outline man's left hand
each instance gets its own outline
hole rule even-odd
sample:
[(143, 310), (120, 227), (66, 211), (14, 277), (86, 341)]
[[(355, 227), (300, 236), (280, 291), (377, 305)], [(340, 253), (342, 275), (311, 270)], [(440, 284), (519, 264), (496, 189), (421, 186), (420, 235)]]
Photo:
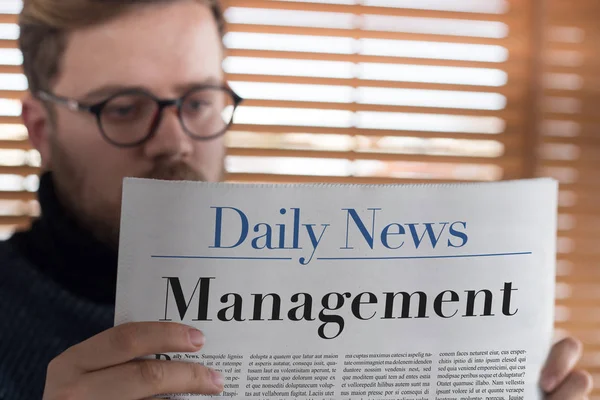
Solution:
[(581, 370), (575, 368), (582, 355), (582, 345), (580, 341), (571, 337), (568, 337), (555, 344), (551, 351), (541, 375), (541, 386), (546, 395), (546, 400), (582, 400), (587, 398), (593, 387), (592, 377), (588, 372)]

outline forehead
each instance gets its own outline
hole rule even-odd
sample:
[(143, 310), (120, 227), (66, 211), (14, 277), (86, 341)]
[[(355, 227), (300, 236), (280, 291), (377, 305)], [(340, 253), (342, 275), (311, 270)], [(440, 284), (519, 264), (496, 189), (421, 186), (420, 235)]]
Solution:
[(61, 72), (54, 89), (66, 95), (77, 96), (101, 86), (114, 84), (140, 86), (144, 86), (158, 93), (170, 95), (174, 87), (205, 80), (211, 78), (221, 79), (222, 46), (216, 22), (209, 8), (196, 1), (179, 1), (171, 3), (147, 5), (141, 6), (107, 23), (82, 30), (75, 31), (69, 37), (61, 65)]

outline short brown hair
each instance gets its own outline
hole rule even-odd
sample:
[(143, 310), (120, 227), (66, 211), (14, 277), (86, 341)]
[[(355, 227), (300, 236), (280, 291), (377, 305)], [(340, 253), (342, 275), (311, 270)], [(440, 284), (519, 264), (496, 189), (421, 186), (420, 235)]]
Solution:
[[(166, 3), (183, 0), (25, 0), (19, 20), (20, 32), (19, 45), (23, 55), (23, 68), (29, 83), (29, 89), (34, 94), (40, 90), (49, 90), (52, 80), (58, 76), (68, 34), (78, 29), (103, 23), (125, 13), (132, 8), (140, 5), (158, 3)], [(209, 6), (217, 23), (221, 37), (225, 34), (225, 20), (219, 0), (195, 0)]]

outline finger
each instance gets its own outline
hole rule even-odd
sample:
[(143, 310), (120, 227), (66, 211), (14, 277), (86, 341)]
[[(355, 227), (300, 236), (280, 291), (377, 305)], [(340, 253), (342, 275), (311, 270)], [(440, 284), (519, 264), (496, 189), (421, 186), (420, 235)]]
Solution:
[(561, 341), (554, 345), (549, 355), (541, 375), (541, 385), (543, 390), (547, 393), (553, 392), (561, 383), (573, 369), (581, 356), (582, 350), (582, 346), (581, 342), (573, 338), (569, 337)]
[(118, 399), (127, 400), (149, 398), (159, 395), (178, 393), (190, 393), (206, 395), (216, 395), (222, 392), (224, 387), (224, 380), (220, 373), (197, 363), (149, 360), (139, 360), (130, 362), (110, 368), (86, 374), (78, 386), (85, 393), (80, 393), (81, 397), (76, 397), (92, 400)]
[(140, 357), (156, 354), (172, 352), (194, 352), (199, 350), (204, 342), (204, 337), (201, 332), (182, 324), (159, 322), (140, 322), (121, 325), (101, 333), (69, 349), (59, 357), (60, 364), (66, 367), (75, 367), (85, 372), (94, 371), (124, 363)]
[(547, 400), (578, 400), (586, 398), (592, 390), (593, 384), (591, 375), (585, 371), (577, 370), (572, 372), (556, 390), (547, 397)]

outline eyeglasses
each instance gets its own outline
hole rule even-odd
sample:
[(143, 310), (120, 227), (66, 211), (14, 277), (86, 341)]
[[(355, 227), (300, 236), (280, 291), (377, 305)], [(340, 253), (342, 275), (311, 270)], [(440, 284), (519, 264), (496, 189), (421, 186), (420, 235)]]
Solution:
[(120, 147), (132, 147), (140, 145), (152, 138), (156, 131), (162, 119), (164, 109), (171, 106), (177, 107), (177, 114), (183, 130), (191, 137), (196, 140), (206, 141), (217, 138), (226, 132), (232, 123), (234, 114), (238, 106), (242, 103), (243, 99), (228, 87), (207, 85), (193, 88), (178, 99), (161, 99), (146, 91), (137, 89), (126, 90), (115, 94), (105, 100), (95, 104), (85, 104), (73, 99), (59, 96), (43, 91), (38, 92), (38, 97), (42, 100), (60, 104), (73, 111), (89, 112), (95, 116), (102, 136), (113, 145)]

